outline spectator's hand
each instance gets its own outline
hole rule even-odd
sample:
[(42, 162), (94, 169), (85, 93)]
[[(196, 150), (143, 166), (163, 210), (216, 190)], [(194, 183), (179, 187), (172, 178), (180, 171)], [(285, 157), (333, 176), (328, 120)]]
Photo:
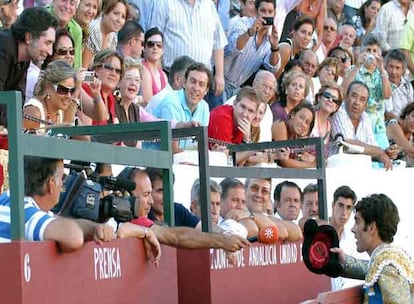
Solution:
[(387, 73), (384, 67), (384, 65), (383, 58), (381, 54), (373, 54), (376, 59), (377, 65), (377, 66), (379, 69), (381, 73)]
[(338, 259), (339, 263), (343, 266), (345, 264), (346, 256), (344, 252), (341, 248), (335, 247), (336, 248), (331, 248), (330, 251), (334, 253), (338, 253)]
[(236, 252), (236, 251), (246, 247), (250, 246), (250, 242), (248, 240), (237, 235), (223, 235), (224, 239), (223, 240), (222, 248), (227, 251), (232, 252)]
[(176, 128), (186, 128), (197, 127), (201, 126), (200, 122), (196, 121), (191, 121), (189, 122), (179, 122), (176, 124)]
[(223, 93), (225, 84), (224, 75), (220, 75), (216, 74), (215, 77), (215, 96), (219, 96)]
[(215, 143), (213, 144), (212, 144), (210, 149), (211, 151), (222, 152), (226, 154), (227, 155), (229, 155), (229, 151), (226, 146)]
[(302, 154), (302, 160), (306, 162), (314, 162), (316, 159), (316, 157), (312, 154), (308, 152), (304, 151)]
[(271, 33), (269, 37), (269, 41), (271, 45), (272, 48), (277, 48), (278, 46), (279, 41), (278, 32), (276, 27), (273, 23)]
[(392, 144), (394, 145), (390, 145), (385, 151), (388, 156), (390, 159), (395, 160), (398, 156), (401, 151), (396, 144)]
[(92, 94), (93, 98), (96, 99), (101, 99), (100, 90), (101, 92), (101, 82), (96, 76), (93, 83), (90, 83), (90, 87)]
[(161, 249), (160, 244), (154, 233), (151, 229), (148, 229), (146, 238), (144, 238), (144, 246), (147, 258), (148, 259), (150, 259), (152, 255), (153, 257), (153, 262), (156, 268), (158, 268), (160, 259), (161, 257)]
[(109, 225), (105, 224), (98, 224), (94, 229), (93, 240), (97, 243), (101, 245), (102, 245), (103, 242), (108, 242), (116, 238), (113, 227)]
[(250, 141), (251, 123), (246, 119), (242, 119), (238, 124), (238, 128), (243, 134), (243, 140), (247, 142)]
[(249, 30), (250, 34), (255, 34), (263, 28), (264, 28), (263, 22), (264, 24), (264, 19), (262, 18), (256, 18), (255, 22), (253, 24), (250, 28)]
[(80, 89), (81, 86), (84, 79), (84, 74), (87, 70), (84, 68), (79, 68), (77, 72), (76, 73), (76, 81), (75, 86), (76, 84), (76, 89)]
[(225, 219), (232, 219), (236, 221), (238, 221), (245, 218), (250, 218), (251, 215), (249, 211), (247, 210), (235, 209), (231, 209), (226, 215)]
[(289, 158), (290, 152), (290, 148), (286, 147), (288, 148), (282, 148), (278, 149), (274, 152), (272, 153), (273, 157), (273, 160), (287, 160)]
[(379, 161), (382, 162), (386, 170), (386, 171), (391, 170), (392, 170), (393, 164), (392, 166), (392, 162), (390, 158), (384, 150), (378, 157)]
[(230, 252), (226, 251), (226, 256), (228, 261), (230, 265), (235, 266), (237, 261), (237, 253), (235, 252)]

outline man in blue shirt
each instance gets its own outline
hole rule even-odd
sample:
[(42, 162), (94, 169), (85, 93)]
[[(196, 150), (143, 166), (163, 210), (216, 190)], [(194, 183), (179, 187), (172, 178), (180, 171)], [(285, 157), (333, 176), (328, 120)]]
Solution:
[[(85, 239), (93, 239), (98, 242), (105, 241), (110, 241), (114, 235), (114, 231), (110, 226), (97, 224), (86, 220), (73, 220), (60, 217), (55, 217), (49, 213), (52, 207), (58, 202), (62, 186), (62, 180), (64, 172), (63, 161), (54, 159), (46, 158), (26, 157), (24, 166), (25, 184), (24, 214), (25, 226), (25, 240), (32, 241), (37, 241), (50, 240), (55, 241), (61, 250), (65, 252), (69, 252), (80, 249)], [(11, 230), (10, 207), (11, 202), (9, 192), (5, 192), (0, 197), (0, 242), (11, 242)]]
[[(153, 111), (153, 115), (159, 118), (170, 120), (174, 120), (178, 122), (190, 122), (192, 121), (198, 123), (202, 126), (207, 126), (209, 122), (209, 108), (207, 102), (203, 99), (209, 89), (212, 78), (211, 73), (205, 65), (201, 63), (196, 63), (187, 68), (185, 75), (185, 82), (182, 90), (177, 91), (173, 91), (165, 97)], [(192, 141), (180, 141), (180, 149), (188, 148), (192, 145)]]

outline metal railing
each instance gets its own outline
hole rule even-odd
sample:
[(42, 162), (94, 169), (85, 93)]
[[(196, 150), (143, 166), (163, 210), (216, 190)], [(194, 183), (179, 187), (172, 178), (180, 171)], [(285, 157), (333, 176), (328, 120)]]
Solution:
[(24, 240), (24, 235), (24, 156), (30, 156), (47, 157), (51, 158), (97, 162), (135, 166), (149, 166), (163, 169), (163, 179), (165, 192), (164, 200), (169, 202), (169, 211), (165, 215), (170, 224), (174, 226), (172, 184), (172, 163), (171, 140), (171, 130), (169, 122), (164, 121), (149, 123), (126, 124), (90, 127), (55, 128), (54, 133), (75, 134), (93, 133), (97, 135), (104, 134), (133, 134), (137, 137), (144, 136), (161, 138), (161, 151), (147, 151), (129, 147), (124, 147), (95, 142), (87, 142), (27, 134), (22, 133), (22, 120), (21, 93), (13, 91), (0, 92), (0, 104), (7, 104), (9, 153), (9, 171), (11, 206), (11, 240)]

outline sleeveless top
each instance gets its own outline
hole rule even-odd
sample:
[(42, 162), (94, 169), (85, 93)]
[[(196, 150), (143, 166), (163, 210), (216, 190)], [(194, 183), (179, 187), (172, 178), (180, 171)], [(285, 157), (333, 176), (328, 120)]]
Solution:
[[(42, 102), (37, 99), (33, 97), (34, 98), (30, 98), (24, 105), (23, 108), (30, 106), (36, 107), (39, 110), (40, 114), (40, 119), (44, 121), (46, 121), (46, 115), (44, 107)], [(37, 135), (43, 135), (47, 132), (45, 128), (47, 126), (43, 123), (39, 123), (39, 129), (35, 131)], [(63, 123), (63, 114), (62, 109), (58, 111), (59, 117), (59, 121), (56, 123), (60, 124)]]
[(160, 67), (158, 67), (159, 77), (160, 77), (161, 87), (159, 88), (155, 79), (155, 77), (152, 73), (150, 68), (148, 62), (144, 61), (143, 64), (149, 73), (150, 73), (152, 82), (152, 92), (153, 96), (155, 95), (163, 89), (166, 85), (166, 81), (164, 76), (163, 71)]

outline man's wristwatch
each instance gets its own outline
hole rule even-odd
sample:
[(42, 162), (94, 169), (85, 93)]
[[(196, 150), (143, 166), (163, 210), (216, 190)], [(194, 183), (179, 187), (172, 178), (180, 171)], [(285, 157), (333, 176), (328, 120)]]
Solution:
[(250, 27), (247, 31), (248, 36), (250, 37), (254, 36), (254, 32), (253, 34), (250, 30), (252, 29)]
[(279, 47), (273, 48), (272, 46), (271, 48), (271, 52), (279, 52)]

